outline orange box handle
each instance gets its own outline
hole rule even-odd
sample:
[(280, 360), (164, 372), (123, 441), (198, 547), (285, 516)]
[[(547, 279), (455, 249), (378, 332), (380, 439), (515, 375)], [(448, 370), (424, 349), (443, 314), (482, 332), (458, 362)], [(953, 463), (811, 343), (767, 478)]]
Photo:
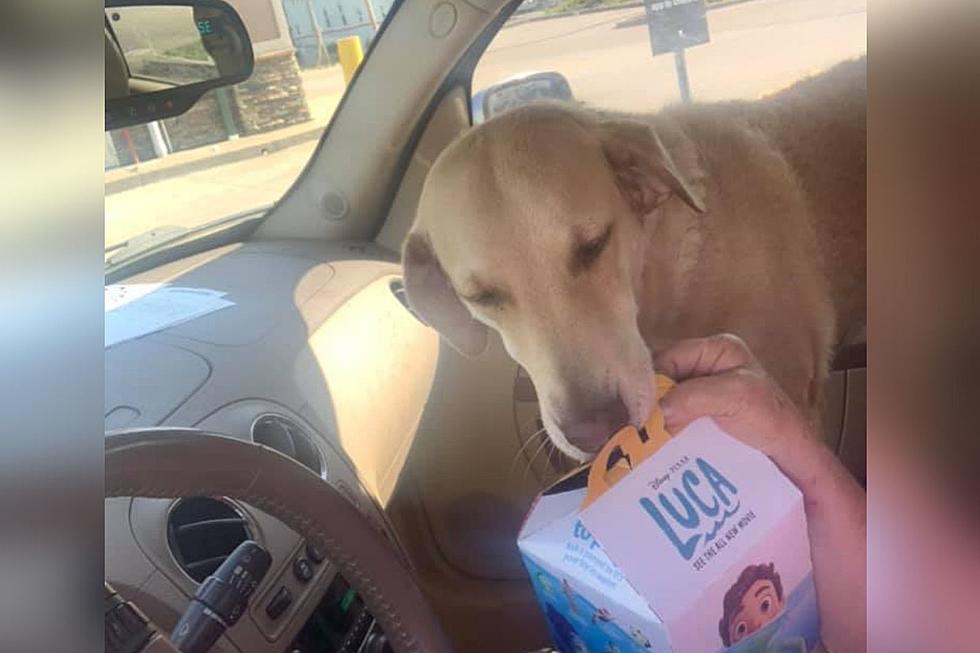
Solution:
[(586, 496), (582, 504), (583, 509), (612, 487), (643, 461), (662, 447), (671, 438), (664, 425), (664, 419), (659, 407), (659, 401), (674, 385), (673, 381), (665, 376), (657, 374), (654, 379), (654, 386), (656, 399), (653, 409), (641, 431), (632, 426), (627, 426), (619, 430), (601, 449), (592, 463), (589, 472)]

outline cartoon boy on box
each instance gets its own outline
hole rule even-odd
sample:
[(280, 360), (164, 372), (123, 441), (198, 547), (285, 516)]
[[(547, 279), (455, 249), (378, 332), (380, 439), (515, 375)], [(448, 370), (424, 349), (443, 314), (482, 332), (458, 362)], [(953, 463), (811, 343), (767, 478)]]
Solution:
[(770, 632), (767, 636), (760, 632), (758, 641), (746, 641), (753, 635), (775, 621), (783, 613), (786, 603), (781, 579), (772, 562), (747, 566), (724, 595), (722, 616), (719, 622), (719, 633), (725, 647), (733, 647), (744, 641), (745, 646), (738, 646), (737, 650), (755, 651), (806, 652), (806, 644), (802, 638), (794, 637), (781, 641), (773, 641)]
[(783, 588), (779, 574), (775, 571), (773, 563), (748, 566), (741, 572), (736, 581), (725, 594), (723, 600), (723, 614), (719, 624), (719, 632), (724, 645), (728, 647), (739, 642), (774, 620), (782, 611), (784, 604)]

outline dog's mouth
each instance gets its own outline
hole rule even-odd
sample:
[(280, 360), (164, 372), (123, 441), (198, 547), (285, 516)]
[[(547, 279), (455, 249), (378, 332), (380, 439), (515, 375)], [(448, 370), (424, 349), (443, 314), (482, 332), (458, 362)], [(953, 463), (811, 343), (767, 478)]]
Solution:
[(555, 420), (543, 419), (549, 437), (556, 447), (570, 457), (580, 462), (586, 462), (592, 459), (611, 437), (621, 429), (631, 423), (628, 411), (624, 407), (595, 413), (588, 418), (559, 425)]
[(547, 435), (554, 446), (571, 459), (581, 463), (587, 462), (594, 458), (599, 449), (588, 451), (580, 448), (571, 442), (557, 425), (553, 419), (550, 419), (548, 415), (543, 413), (542, 417)]
[(629, 423), (628, 416), (624, 410), (621, 414), (598, 415), (592, 418), (565, 426), (562, 430), (569, 442), (578, 449), (588, 454), (593, 455), (598, 452), (607, 441), (617, 432)]
[(576, 461), (586, 462), (592, 459), (599, 451), (618, 431), (629, 425), (639, 428), (645, 423), (653, 406), (654, 396), (652, 388), (640, 387), (637, 392), (630, 393), (631, 401), (625, 402), (617, 398), (587, 412), (581, 416), (571, 419), (555, 419), (546, 408), (542, 405), (542, 420), (550, 439), (558, 449)]

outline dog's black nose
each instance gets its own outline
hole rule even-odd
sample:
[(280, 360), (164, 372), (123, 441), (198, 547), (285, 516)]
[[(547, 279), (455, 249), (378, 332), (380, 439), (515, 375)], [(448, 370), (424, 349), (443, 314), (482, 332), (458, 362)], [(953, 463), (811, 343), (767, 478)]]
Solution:
[(595, 453), (620, 429), (629, 423), (629, 412), (621, 399), (617, 398), (598, 407), (584, 412), (579, 418), (562, 423), (560, 427), (564, 435), (573, 446), (587, 453)]

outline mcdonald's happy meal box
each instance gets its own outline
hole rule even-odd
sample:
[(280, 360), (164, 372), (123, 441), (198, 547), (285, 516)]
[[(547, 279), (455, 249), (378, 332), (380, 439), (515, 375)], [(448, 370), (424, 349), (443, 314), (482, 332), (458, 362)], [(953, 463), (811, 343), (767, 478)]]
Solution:
[[(724, 650), (745, 653), (809, 653), (818, 645), (819, 625), (804, 511), (800, 492), (767, 457), (724, 433), (711, 419), (699, 419), (670, 439), (658, 409), (641, 429), (626, 426), (607, 443), (593, 462), (558, 482), (538, 496), (519, 534), (518, 545), (556, 647), (563, 653), (713, 653)], [(658, 399), (672, 385), (668, 378), (656, 377)]]

